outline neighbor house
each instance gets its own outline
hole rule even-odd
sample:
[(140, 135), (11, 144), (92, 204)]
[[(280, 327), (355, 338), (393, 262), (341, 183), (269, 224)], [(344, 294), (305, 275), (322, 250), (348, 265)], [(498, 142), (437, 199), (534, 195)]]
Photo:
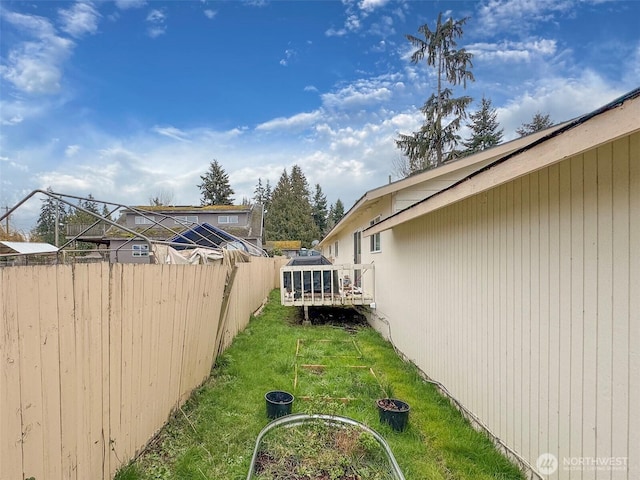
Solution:
[[(206, 224), (224, 231), (262, 250), (263, 228), (263, 209), (261, 204), (250, 205), (177, 206), (141, 206), (122, 209), (117, 223), (128, 230), (112, 226), (105, 228), (96, 237), (95, 228), (78, 237), (77, 240), (97, 242), (108, 244), (111, 262), (138, 263), (151, 263), (152, 242), (167, 242), (179, 235), (188, 231), (199, 225)], [(139, 233), (140, 237), (136, 238), (133, 232)]]
[[(590, 114), (365, 193), (318, 245), (324, 254), (338, 264), (375, 264), (375, 300), (370, 311), (372, 325), (394, 343), (395, 347), (452, 398), (475, 424), (487, 429), (507, 453), (546, 478), (574, 478), (579, 465), (589, 478), (640, 478), (640, 417), (632, 413), (640, 398), (640, 88)], [(609, 466), (596, 469), (593, 462), (607, 462)], [(555, 469), (549, 467), (548, 458), (556, 460)]]

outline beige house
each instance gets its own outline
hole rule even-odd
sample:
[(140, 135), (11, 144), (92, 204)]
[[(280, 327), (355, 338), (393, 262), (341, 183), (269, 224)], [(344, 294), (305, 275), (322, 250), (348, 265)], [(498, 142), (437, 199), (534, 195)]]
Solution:
[(375, 300), (370, 322), (445, 392), (455, 399), (474, 423), (488, 429), (505, 451), (545, 478), (640, 478), (640, 416), (633, 414), (640, 402), (640, 88), (591, 114), (365, 193), (317, 247), (336, 264), (375, 264)]

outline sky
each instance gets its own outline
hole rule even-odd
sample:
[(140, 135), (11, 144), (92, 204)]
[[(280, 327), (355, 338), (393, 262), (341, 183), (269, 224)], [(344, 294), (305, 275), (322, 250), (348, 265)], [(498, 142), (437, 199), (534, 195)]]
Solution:
[[(434, 71), (423, 63), (413, 64), (407, 34), (419, 36), (418, 28), (426, 23), (433, 30), (439, 13), (457, 20), (468, 17), (458, 47), (472, 52), (475, 81), (454, 93), (473, 96), (472, 113), (484, 96), (492, 101), (506, 141), (516, 137), (515, 130), (539, 111), (558, 123), (590, 112), (640, 85), (640, 1), (552, 0), (409, 1), (405, 0), (281, 1), (175, 1), (133, 0), (64, 2), (0, 0), (0, 207), (13, 206), (35, 189), (51, 188), (56, 192), (131, 205), (145, 205), (154, 196), (168, 197), (177, 205), (200, 205), (200, 179), (215, 158), (228, 175), (236, 203), (252, 198), (259, 178), (274, 187), (283, 172), (300, 165), (313, 191), (318, 183), (331, 205), (339, 198), (348, 210), (366, 191), (397, 179), (395, 166), (402, 156), (393, 139), (417, 130), (424, 119), (419, 110), (436, 86)], [(42, 203), (35, 197), (12, 214), (10, 227), (26, 233), (34, 226)], [(464, 139), (469, 131), (466, 126), (459, 132)]]

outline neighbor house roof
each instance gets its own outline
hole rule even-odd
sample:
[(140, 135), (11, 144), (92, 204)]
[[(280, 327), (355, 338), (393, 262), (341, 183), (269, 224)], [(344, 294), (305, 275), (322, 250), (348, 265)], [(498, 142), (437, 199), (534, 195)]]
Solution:
[(0, 241), (0, 254), (28, 254), (51, 253), (56, 253), (59, 249), (55, 246), (48, 243), (34, 242), (22, 242)]
[[(518, 148), (504, 151), (497, 147), (490, 149), (487, 153), (499, 151), (502, 155), (492, 155), (492, 160), (481, 168), (462, 177), (457, 181), (374, 225), (364, 230), (364, 235), (369, 236), (388, 229), (424, 215), (453, 203), (490, 189), (617, 139), (631, 134), (640, 130), (640, 87), (591, 113), (542, 132), (519, 139)], [(477, 154), (472, 157), (477, 157), (482, 154)]]

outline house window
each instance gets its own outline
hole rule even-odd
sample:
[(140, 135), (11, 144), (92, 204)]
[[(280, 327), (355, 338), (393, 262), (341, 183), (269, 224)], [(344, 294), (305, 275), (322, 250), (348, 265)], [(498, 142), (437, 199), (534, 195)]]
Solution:
[(337, 240), (334, 244), (335, 257), (336, 256), (337, 258), (339, 254), (338, 253), (338, 242)]
[(218, 216), (218, 224), (237, 224), (238, 222), (238, 216), (236, 215), (224, 215), (222, 216)]
[(144, 244), (140, 244), (142, 245), (133, 245), (132, 248), (133, 254), (132, 252), (133, 257), (148, 257), (149, 255), (149, 249), (148, 245)]
[(186, 223), (193, 224), (197, 224), (198, 222), (198, 216), (175, 216), (174, 219), (174, 224), (182, 224)]
[(154, 224), (155, 222), (155, 217), (153, 216), (136, 216), (135, 219), (135, 224), (138, 225), (143, 225)]
[[(370, 252), (380, 252), (381, 248), (380, 233), (376, 233), (376, 234), (370, 236)], [(379, 216), (371, 220), (369, 225), (372, 226), (380, 222), (381, 217)]]
[(329, 244), (328, 251), (329, 256), (333, 255), (332, 254), (332, 246), (330, 245)]

